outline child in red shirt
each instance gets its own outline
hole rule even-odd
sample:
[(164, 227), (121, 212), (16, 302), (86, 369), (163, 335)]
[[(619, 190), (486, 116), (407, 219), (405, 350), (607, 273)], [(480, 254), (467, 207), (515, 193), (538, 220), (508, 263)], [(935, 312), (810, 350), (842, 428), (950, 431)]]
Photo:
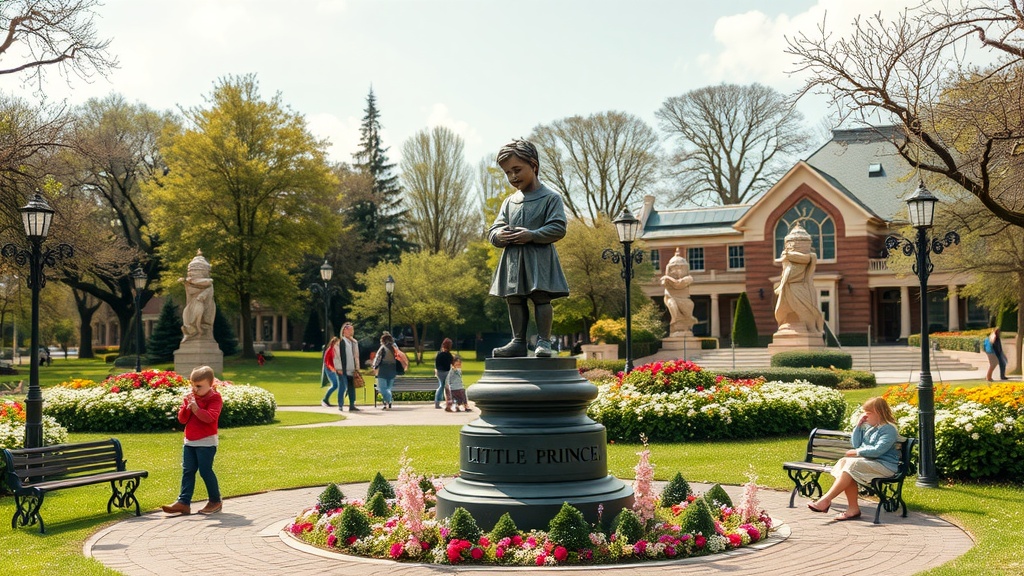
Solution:
[(162, 506), (164, 513), (186, 515), (191, 513), (191, 501), (195, 486), (195, 475), (197, 471), (205, 483), (208, 495), (208, 504), (200, 510), (200, 514), (210, 514), (221, 511), (222, 505), (218, 482), (212, 468), (218, 444), (218, 421), (223, 405), (222, 397), (214, 388), (214, 371), (208, 366), (200, 366), (193, 370), (190, 377), (193, 389), (184, 396), (182, 404), (178, 412), (178, 421), (185, 425), (184, 438), (181, 491), (175, 504)]

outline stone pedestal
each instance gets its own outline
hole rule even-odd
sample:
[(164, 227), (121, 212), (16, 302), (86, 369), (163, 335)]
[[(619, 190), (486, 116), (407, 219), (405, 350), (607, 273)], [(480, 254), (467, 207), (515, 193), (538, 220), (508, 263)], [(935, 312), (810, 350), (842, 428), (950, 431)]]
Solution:
[(608, 474), (606, 451), (606, 429), (585, 415), (587, 407), (597, 395), (597, 387), (579, 375), (573, 358), (486, 359), (484, 373), (479, 381), (468, 389), (468, 395), (480, 411), (480, 417), (462, 428), (460, 435), (460, 475), (437, 494), (437, 514), (439, 518), (449, 517), (458, 506), (467, 509), (482, 529), (490, 530), (504, 512), (509, 512), (520, 530), (545, 529), (565, 501), (579, 509), (590, 522), (598, 522), (598, 506), (603, 506), (602, 518), (608, 522), (623, 508), (632, 506), (634, 500), (632, 487)]
[(214, 338), (207, 338), (203, 339), (189, 339), (182, 343), (174, 353), (174, 371), (186, 378), (188, 378), (194, 368), (205, 365), (210, 366), (218, 377), (223, 374), (223, 354)]
[(769, 352), (774, 355), (775, 353), (793, 350), (806, 350), (824, 348), (823, 334), (819, 333), (802, 333), (790, 330), (779, 331), (774, 334), (772, 343), (768, 345)]
[(581, 346), (582, 354), (582, 359), (614, 360), (618, 358), (618, 344), (588, 344)]
[(688, 331), (679, 335), (674, 335), (663, 339), (661, 349), (664, 351), (670, 351), (678, 354), (681, 359), (687, 359), (701, 351), (701, 340), (693, 336), (692, 332)]

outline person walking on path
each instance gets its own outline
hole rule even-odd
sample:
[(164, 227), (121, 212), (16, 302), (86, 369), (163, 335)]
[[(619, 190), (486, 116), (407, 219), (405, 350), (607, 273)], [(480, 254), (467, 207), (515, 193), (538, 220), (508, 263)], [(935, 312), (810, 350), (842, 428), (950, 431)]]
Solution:
[(321, 402), (321, 406), (327, 407), (331, 407), (330, 399), (335, 390), (338, 390), (338, 406), (339, 411), (343, 405), (343, 391), (340, 386), (339, 370), (343, 370), (340, 357), (341, 353), (339, 345), (340, 339), (336, 337), (332, 337), (325, 349), (323, 360), (323, 368), (330, 384), (330, 386)]
[(435, 404), (434, 409), (441, 409), (440, 402), (445, 399), (445, 385), (446, 379), (452, 366), (453, 358), (451, 351), (453, 344), (451, 338), (446, 338), (442, 341), (440, 352), (436, 355), (435, 360), (434, 374), (437, 379), (439, 384), (434, 397)]
[[(445, 384), (449, 392), (449, 398), (445, 408), (446, 412), (459, 411), (460, 405), (466, 413), (472, 411), (469, 407), (462, 378), (462, 358), (458, 355), (454, 355), (453, 359), (452, 368), (447, 375)], [(451, 405), (455, 406), (454, 411)]]
[(344, 388), (339, 390), (339, 397), (338, 406), (340, 411), (344, 402), (344, 394), (348, 394), (349, 412), (358, 411), (355, 396), (356, 392), (355, 379), (359, 369), (359, 352), (358, 341), (354, 339), (354, 325), (350, 322), (345, 322), (341, 329), (341, 339), (339, 343), (340, 357), (342, 368), (339, 374), (339, 387), (343, 382)]
[(988, 357), (989, 361), (989, 366), (986, 377), (986, 381), (993, 382), (993, 370), (998, 364), (1001, 380), (1008, 380), (1005, 371), (1006, 371), (1007, 359), (1003, 350), (1000, 336), (1001, 330), (997, 326), (984, 341), (984, 350)]
[(380, 338), (380, 346), (374, 358), (373, 368), (377, 383), (377, 387), (382, 397), (383, 403), (382, 410), (388, 410), (392, 409), (393, 396), (392, 391), (397, 373), (397, 365), (400, 355), (392, 335), (385, 331)]
[(214, 371), (208, 366), (201, 366), (194, 369), (190, 376), (192, 390), (185, 395), (177, 416), (178, 421), (185, 425), (182, 464), (182, 476), (180, 493), (175, 503), (161, 507), (164, 513), (170, 514), (191, 515), (191, 502), (195, 486), (195, 475), (198, 471), (205, 484), (208, 497), (208, 504), (200, 510), (200, 514), (212, 514), (222, 510), (222, 501), (217, 478), (213, 470), (213, 463), (218, 447), (218, 423), (223, 404), (222, 396), (214, 388)]

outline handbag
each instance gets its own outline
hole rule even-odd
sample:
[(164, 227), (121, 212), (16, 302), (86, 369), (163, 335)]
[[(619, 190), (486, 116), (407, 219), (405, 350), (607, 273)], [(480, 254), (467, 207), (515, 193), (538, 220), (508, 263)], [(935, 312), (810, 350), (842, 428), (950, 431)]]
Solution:
[(366, 385), (363, 377), (358, 370), (353, 372), (353, 376), (354, 388), (362, 388)]
[(404, 375), (408, 365), (408, 359), (396, 346), (393, 350), (396, 362), (396, 367), (395, 367), (397, 375)]

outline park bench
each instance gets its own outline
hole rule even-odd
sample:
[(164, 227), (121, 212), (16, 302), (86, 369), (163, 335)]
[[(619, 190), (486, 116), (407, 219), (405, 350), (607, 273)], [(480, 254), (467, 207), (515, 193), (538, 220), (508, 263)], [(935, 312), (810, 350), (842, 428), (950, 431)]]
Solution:
[[(783, 467), (795, 485), (790, 498), (789, 507), (794, 507), (794, 501), (797, 493), (812, 499), (821, 496), (823, 492), (819, 480), (820, 474), (830, 472), (836, 461), (845, 456), (845, 452), (851, 448), (851, 433), (847, 432), (815, 428), (809, 436), (804, 462), (784, 462)], [(893, 476), (873, 479), (870, 485), (860, 485), (860, 494), (877, 497), (879, 501), (875, 515), (874, 523), (879, 525), (881, 509), (894, 513), (902, 506), (902, 516), (907, 517), (907, 507), (902, 495), (903, 480), (916, 471), (913, 459), (913, 448), (917, 441), (917, 438), (906, 438), (896, 444), (901, 453), (898, 469)]]
[[(437, 378), (432, 376), (397, 376), (394, 385), (391, 390), (393, 394), (401, 392), (432, 392), (437, 390), (439, 384)], [(374, 407), (377, 407), (377, 399), (380, 393), (375, 380), (374, 387)]]
[(107, 512), (111, 512), (112, 506), (127, 509), (134, 505), (136, 516), (142, 514), (135, 492), (142, 478), (149, 476), (145, 470), (127, 471), (120, 442), (114, 438), (106, 440), (71, 444), (62, 444), (26, 449), (2, 449), (6, 467), (4, 473), (8, 487), (14, 493), (15, 509), (11, 524), (12, 528), (39, 524), (40, 533), (45, 533), (45, 527), (40, 511), (45, 495), (49, 492), (63, 489), (95, 484), (110, 483), (112, 494), (107, 504)]
[(0, 395), (15, 395), (23, 393), (23, 383), (22, 379), (17, 381), (0, 382)]

